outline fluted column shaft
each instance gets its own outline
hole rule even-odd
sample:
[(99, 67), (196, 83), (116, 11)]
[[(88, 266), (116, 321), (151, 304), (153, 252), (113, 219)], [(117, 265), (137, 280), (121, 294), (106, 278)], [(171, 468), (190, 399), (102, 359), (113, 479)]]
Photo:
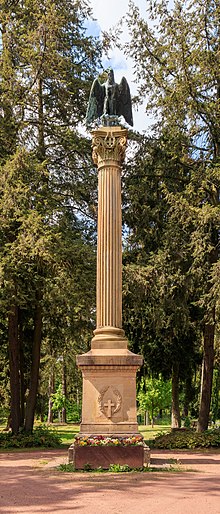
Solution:
[(97, 323), (92, 342), (92, 348), (117, 348), (126, 348), (127, 344), (122, 327), (122, 238), (121, 201), (121, 165), (123, 161), (125, 152), (127, 137), (127, 130), (117, 127), (103, 127), (93, 132), (93, 160), (98, 166), (98, 238), (97, 261)]
[(122, 244), (121, 237), (121, 180), (119, 167), (112, 162), (99, 167), (99, 191), (98, 214), (98, 238), (97, 261), (97, 328), (110, 326), (113, 327), (122, 328), (122, 274), (121, 251)]

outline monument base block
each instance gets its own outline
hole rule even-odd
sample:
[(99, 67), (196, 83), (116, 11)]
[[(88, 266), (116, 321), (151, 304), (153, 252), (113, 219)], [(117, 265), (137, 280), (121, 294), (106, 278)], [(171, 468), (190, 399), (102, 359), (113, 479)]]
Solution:
[(139, 468), (149, 465), (150, 457), (150, 449), (146, 446), (80, 446), (72, 444), (69, 449), (69, 463), (73, 463), (75, 469), (96, 469), (101, 466), (104, 469), (108, 469), (111, 464), (126, 465), (132, 468)]
[[(142, 364), (143, 360), (142, 356), (131, 353), (124, 345), (122, 330), (110, 326), (105, 331), (97, 328), (92, 344), (92, 349), (85, 354), (77, 355), (77, 363), (82, 372), (83, 380), (82, 418), (78, 437), (82, 444), (76, 442), (69, 448), (69, 461), (74, 464), (75, 469), (84, 469), (88, 466), (92, 469), (100, 467), (107, 470), (111, 464), (127, 465), (132, 468), (141, 468), (149, 462), (149, 449), (143, 445), (142, 437), (138, 430), (136, 406), (136, 371)], [(120, 443), (109, 444), (103, 443), (99, 444), (88, 443), (88, 438), (100, 439), (107, 438), (119, 439)], [(137, 438), (136, 442), (132, 444), (130, 438)], [(121, 340), (115, 348), (117, 337)], [(138, 438), (142, 440), (141, 444), (137, 444)], [(103, 340), (106, 335), (106, 341)]]
[(100, 434), (104, 435), (115, 434), (138, 434), (138, 429), (136, 411), (136, 369), (142, 365), (142, 356), (134, 354), (126, 349), (106, 349), (98, 349), (92, 350), (85, 354), (77, 356), (77, 363), (82, 371), (83, 379), (83, 388), (82, 419), (80, 427), (80, 435)]

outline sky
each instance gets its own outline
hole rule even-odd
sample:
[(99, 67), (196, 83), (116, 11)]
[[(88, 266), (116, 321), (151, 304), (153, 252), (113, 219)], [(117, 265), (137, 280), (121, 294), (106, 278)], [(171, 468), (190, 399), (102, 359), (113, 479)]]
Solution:
[[(119, 20), (123, 17), (128, 10), (129, 0), (90, 0), (90, 4), (93, 11), (93, 14), (96, 21), (89, 25), (88, 30), (97, 35), (101, 33), (102, 30), (106, 31), (116, 25)], [(106, 69), (110, 64), (114, 70), (115, 78), (116, 82), (120, 82), (122, 77), (125, 76), (129, 84), (131, 92), (131, 95), (135, 95), (137, 86), (134, 82), (134, 75), (132, 67), (132, 60), (125, 57), (123, 53), (117, 49), (115, 49), (109, 53), (110, 61), (103, 57), (103, 65)], [(133, 109), (134, 129), (140, 132), (147, 130), (148, 121), (145, 112), (144, 104), (137, 109)], [(146, 12), (147, 0), (133, 0), (135, 4), (139, 7), (142, 16), (146, 18)], [(122, 40), (125, 41), (129, 39), (128, 33), (124, 24), (124, 30), (122, 36)]]

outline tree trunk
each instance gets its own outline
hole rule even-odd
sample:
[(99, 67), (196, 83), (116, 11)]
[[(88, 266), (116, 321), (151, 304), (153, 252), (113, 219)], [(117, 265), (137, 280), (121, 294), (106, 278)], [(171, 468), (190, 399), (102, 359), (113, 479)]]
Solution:
[(25, 406), (24, 408), (25, 402), (25, 394), (24, 373), (24, 360), (23, 339), (23, 332), (22, 313), (20, 309), (19, 308), (18, 314), (19, 312), (19, 340), (20, 360), (20, 398), (21, 412), (21, 416), (20, 423), (22, 427), (24, 426), (25, 412)]
[(21, 409), (21, 421), (20, 419), (21, 426), (24, 426), (25, 412), (25, 393), (24, 374), (24, 358), (23, 345), (23, 341), (20, 340), (20, 387), (21, 393), (20, 391), (21, 399), (20, 397)]
[(176, 362), (173, 366), (172, 377), (172, 407), (171, 424), (171, 428), (180, 428), (181, 426), (181, 422), (179, 404), (179, 363)]
[(48, 403), (48, 414), (47, 423), (53, 423), (53, 412), (52, 408), (53, 404), (52, 396), (51, 396), (54, 392), (54, 373), (53, 368), (49, 378), (48, 394), (49, 398)]
[[(199, 418), (197, 426), (197, 431), (200, 432), (207, 430), (208, 426), (212, 392), (213, 371), (214, 363), (214, 350), (215, 328), (215, 306), (212, 312), (212, 323), (205, 323), (203, 338), (204, 342), (203, 359), (202, 370), (201, 391), (199, 415)], [(210, 264), (212, 265), (219, 260), (219, 241), (220, 243), (219, 231), (215, 224), (212, 227), (212, 240), (213, 248), (210, 257)], [(211, 196), (211, 203), (214, 207), (219, 206), (220, 202), (219, 187), (215, 188), (213, 186)], [(219, 135), (214, 141), (215, 152), (213, 157), (219, 160), (220, 154), (220, 148)], [(220, 78), (218, 75), (217, 82), (217, 99), (219, 102), (220, 96)]]
[(149, 410), (145, 411), (144, 416), (144, 423), (145, 425), (149, 425), (149, 411), (147, 411)]
[(189, 408), (190, 404), (194, 398), (194, 392), (192, 386), (192, 371), (190, 367), (187, 374), (186, 373), (184, 388), (184, 398), (183, 415), (184, 417), (188, 417), (189, 415)]
[[(67, 392), (66, 375), (66, 370), (65, 359), (63, 355), (62, 375), (62, 393), (65, 397), (65, 400), (67, 396)], [(65, 423), (66, 423), (66, 409), (65, 405), (62, 409), (62, 422)]]
[[(32, 360), (30, 382), (30, 386), (26, 409), (25, 431), (33, 431), (34, 418), (37, 396), (39, 374), (41, 342), (42, 334), (42, 310), (40, 302), (42, 298), (42, 293), (40, 289), (36, 293), (36, 305), (34, 323), (34, 332), (32, 354)], [(42, 163), (45, 159), (46, 154), (45, 152), (44, 129), (43, 97), (43, 84), (40, 75), (37, 82), (38, 86), (38, 154), (38, 158)]]
[(42, 331), (42, 309), (40, 303), (40, 299), (38, 296), (38, 301), (36, 306), (34, 322), (34, 334), (33, 338), (32, 359), (29, 394), (28, 396), (26, 410), (25, 427), (25, 431), (29, 432), (33, 430), (34, 418), (36, 403), (38, 386), (39, 372), (40, 358), (40, 354)]
[(204, 348), (202, 370), (201, 393), (200, 403), (199, 418), (197, 427), (197, 431), (200, 432), (206, 431), (208, 427), (210, 408), (211, 403), (212, 387), (213, 372), (214, 358), (214, 343), (215, 327), (214, 323), (212, 324), (206, 324), (204, 328)]
[(151, 414), (151, 425), (153, 429), (154, 426), (154, 407), (152, 403)]
[(20, 425), (21, 418), (20, 401), (20, 354), (19, 350), (18, 329), (18, 307), (15, 305), (10, 308), (8, 321), (9, 353), (10, 384), (11, 401), (10, 405), (11, 415), (11, 428), (13, 434), (18, 434)]

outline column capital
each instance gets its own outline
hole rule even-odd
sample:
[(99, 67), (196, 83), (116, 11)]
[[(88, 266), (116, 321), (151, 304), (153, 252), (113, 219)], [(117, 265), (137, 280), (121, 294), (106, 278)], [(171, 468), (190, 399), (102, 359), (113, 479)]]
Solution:
[(92, 157), (95, 164), (99, 167), (103, 164), (108, 164), (108, 161), (115, 161), (120, 166), (123, 162), (125, 157), (125, 153), (127, 141), (127, 137), (128, 131), (119, 126), (113, 126), (111, 127), (101, 127), (93, 131), (92, 132), (92, 146), (93, 150)]

